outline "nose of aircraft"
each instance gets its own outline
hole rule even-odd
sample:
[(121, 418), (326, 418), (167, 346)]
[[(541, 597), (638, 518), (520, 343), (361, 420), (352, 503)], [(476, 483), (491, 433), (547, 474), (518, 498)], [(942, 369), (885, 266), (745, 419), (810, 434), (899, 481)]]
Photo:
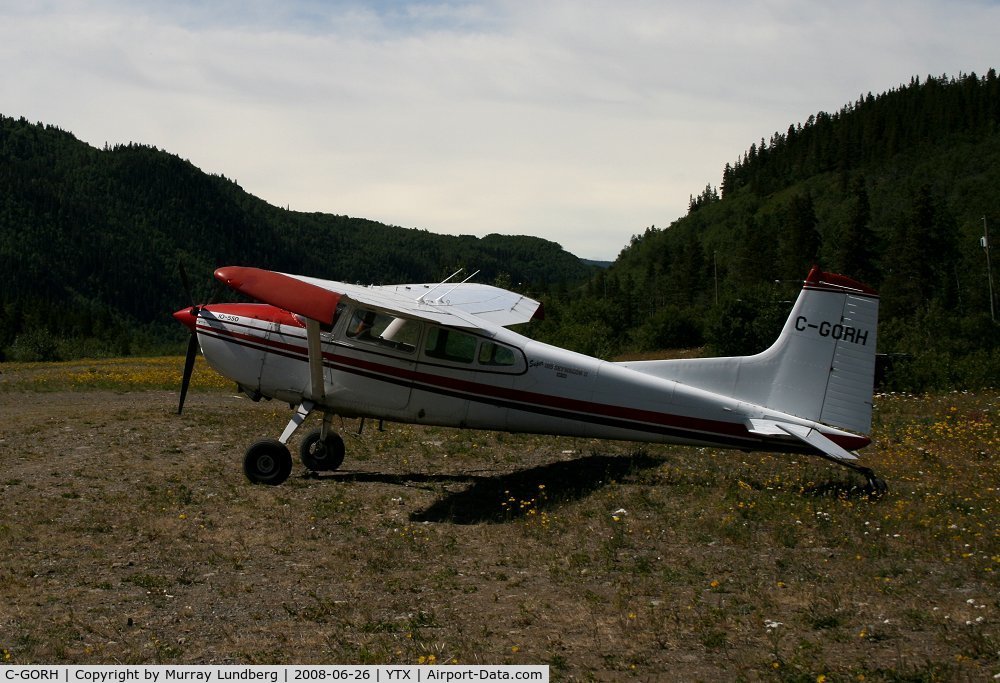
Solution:
[(195, 332), (195, 327), (197, 320), (197, 307), (189, 307), (177, 311), (173, 313), (173, 317), (186, 327), (193, 333)]

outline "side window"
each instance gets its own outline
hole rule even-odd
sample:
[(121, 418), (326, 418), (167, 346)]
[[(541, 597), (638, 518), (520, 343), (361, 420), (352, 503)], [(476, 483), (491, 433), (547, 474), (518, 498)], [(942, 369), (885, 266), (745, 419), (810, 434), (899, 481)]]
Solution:
[(376, 321), (377, 313), (373, 311), (365, 309), (357, 309), (354, 313), (347, 327), (346, 336), (352, 339), (370, 340), (377, 336), (373, 331)]
[(422, 325), (417, 321), (404, 318), (393, 318), (389, 324), (385, 326), (381, 334), (382, 340), (393, 344), (399, 349), (408, 353), (413, 352), (419, 344)]
[(446, 329), (434, 327), (429, 330), (425, 351), (425, 355), (432, 358), (462, 363), (472, 363), (475, 358), (477, 342), (476, 337), (451, 329)]
[(346, 337), (351, 340), (365, 342), (409, 353), (415, 350), (420, 336), (421, 326), (419, 322), (403, 318), (399, 318), (367, 309), (356, 309), (347, 325)]
[(507, 347), (499, 345), (493, 342), (484, 342), (480, 348), (478, 359), (479, 365), (509, 367), (515, 365), (516, 361), (515, 356), (513, 351)]

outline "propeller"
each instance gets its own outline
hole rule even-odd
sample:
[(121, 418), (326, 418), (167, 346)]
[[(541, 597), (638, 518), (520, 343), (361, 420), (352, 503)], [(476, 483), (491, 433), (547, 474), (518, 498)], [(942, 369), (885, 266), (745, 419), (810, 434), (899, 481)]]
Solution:
[(186, 355), (181, 387), (178, 409), (178, 416), (182, 413), (183, 408), (189, 386), (194, 365), (199, 346), (196, 333), (192, 332), (190, 336)]
[[(191, 330), (190, 336), (186, 353), (177, 414), (181, 414), (189, 387), (199, 346), (196, 329), (197, 316), (204, 306), (196, 304), (185, 268), (182, 261), (178, 262), (180, 278), (188, 300), (192, 301), (192, 307), (188, 310), (182, 310), (175, 313), (174, 317)], [(212, 303), (219, 294), (220, 289), (218, 282), (208, 303)]]

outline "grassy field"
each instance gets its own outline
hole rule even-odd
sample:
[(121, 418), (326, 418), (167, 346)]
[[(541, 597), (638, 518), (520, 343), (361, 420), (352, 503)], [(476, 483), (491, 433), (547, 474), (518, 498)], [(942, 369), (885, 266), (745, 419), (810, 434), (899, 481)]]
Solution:
[(863, 460), (890, 484), (889, 496), (869, 501), (856, 475), (811, 458), (402, 426), (341, 423), (349, 454), (342, 471), (306, 479), (299, 464), (288, 483), (275, 488), (248, 485), (241, 471), (242, 452), (254, 439), (277, 436), (290, 416), (286, 405), (237, 398), (223, 381), (201, 366), (182, 418), (175, 415), (181, 358), (32, 365), (0, 364), (0, 660), (12, 663), (548, 663), (555, 680), (706, 680), (873, 681), (992, 680), (1000, 671), (1000, 534), (1000, 431), (996, 425), (1000, 393), (877, 396), (874, 439)]

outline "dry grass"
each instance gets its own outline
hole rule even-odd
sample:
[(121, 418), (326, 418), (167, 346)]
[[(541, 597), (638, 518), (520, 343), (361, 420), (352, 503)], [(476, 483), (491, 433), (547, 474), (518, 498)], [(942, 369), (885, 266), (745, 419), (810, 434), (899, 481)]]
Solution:
[(890, 496), (874, 502), (861, 495), (851, 473), (805, 458), (387, 425), (383, 433), (370, 423), (359, 437), (355, 420), (342, 425), (349, 453), (344, 471), (309, 479), (297, 475), (280, 488), (250, 486), (239, 469), (243, 449), (256, 438), (278, 435), (290, 415), (284, 404), (255, 404), (217, 389), (193, 390), (182, 418), (175, 416), (176, 394), (156, 387), (175, 385), (182, 360), (171, 359), (172, 377), (139, 381), (161, 362), (137, 363), (119, 380), (94, 382), (84, 391), (72, 376), (103, 373), (103, 365), (0, 366), (0, 640), (0, 659), (16, 663), (448, 662), (477, 663), (549, 663), (555, 680), (611, 679), (936, 680), (985, 680), (1000, 672), (998, 625), (1000, 449), (996, 393), (877, 397), (876, 440), (865, 458), (890, 484)]
[[(44, 391), (106, 389), (128, 392), (149, 389), (177, 389), (180, 384), (183, 359), (171, 357), (127, 358), (49, 363), (0, 363), (0, 391)], [(232, 386), (230, 382), (209, 368), (203, 356), (198, 355), (191, 387), (202, 389), (220, 389)]]

